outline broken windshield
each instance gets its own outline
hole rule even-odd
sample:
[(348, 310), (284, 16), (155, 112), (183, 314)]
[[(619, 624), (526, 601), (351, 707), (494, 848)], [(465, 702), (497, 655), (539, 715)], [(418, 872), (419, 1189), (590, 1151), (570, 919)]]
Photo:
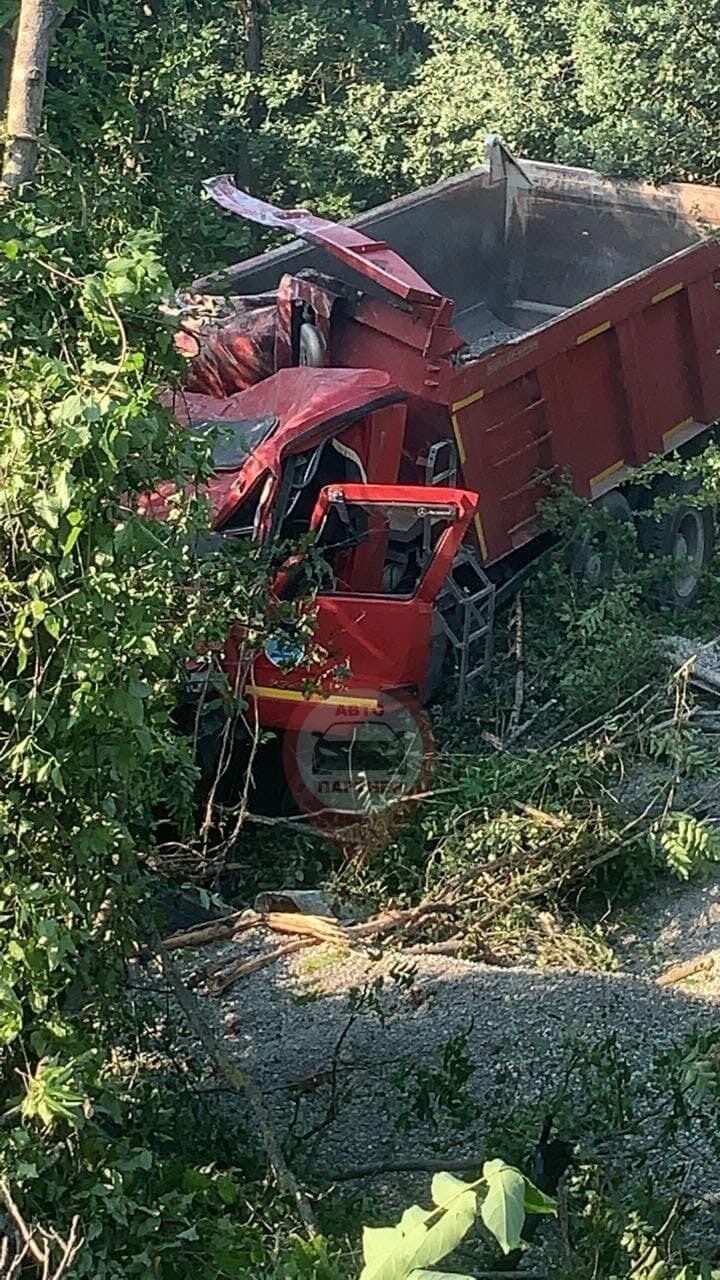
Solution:
[(212, 450), (213, 465), (217, 472), (235, 470), (268, 437), (278, 424), (278, 418), (273, 415), (265, 415), (236, 421), (208, 420), (193, 423), (193, 431), (201, 435), (216, 433)]

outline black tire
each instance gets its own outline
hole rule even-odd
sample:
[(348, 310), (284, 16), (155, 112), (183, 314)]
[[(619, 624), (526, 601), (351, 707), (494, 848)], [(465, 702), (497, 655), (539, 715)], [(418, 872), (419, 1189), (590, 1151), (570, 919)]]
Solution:
[[(603, 533), (589, 534), (573, 543), (570, 549), (569, 565), (571, 573), (584, 581), (590, 586), (598, 586), (616, 577), (627, 568), (616, 554), (610, 555), (604, 543)], [(617, 490), (612, 490), (600, 498), (594, 505), (596, 509), (601, 509), (620, 522), (627, 524), (634, 524), (633, 512), (625, 496)]]
[(640, 523), (640, 542), (643, 552), (649, 557), (674, 560), (675, 566), (655, 591), (658, 600), (675, 608), (687, 608), (693, 604), (702, 588), (702, 577), (712, 558), (715, 540), (715, 524), (713, 511), (708, 507), (693, 506), (689, 503), (680, 503), (677, 508), (659, 519), (645, 516)]

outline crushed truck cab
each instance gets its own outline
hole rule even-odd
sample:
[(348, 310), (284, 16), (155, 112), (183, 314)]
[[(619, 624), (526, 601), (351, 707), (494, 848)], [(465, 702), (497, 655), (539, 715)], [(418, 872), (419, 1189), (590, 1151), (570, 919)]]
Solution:
[[(293, 660), (274, 638), (254, 660), (243, 694), (253, 703), (264, 728), (283, 729), (296, 725), (304, 709), (322, 700), (333, 706), (377, 706), (386, 693), (418, 707), (427, 696), (430, 659), (438, 638), (434, 604), (450, 574), (476, 508), (476, 495), (456, 487), (436, 488), (398, 483), (407, 416), (406, 395), (381, 371), (300, 368), (282, 370), (252, 388), (221, 401), (184, 391), (166, 399), (179, 419), (217, 432), (214, 448), (214, 474), (207, 485), (214, 533), (230, 542), (238, 537), (288, 545), (310, 532), (327, 568), (328, 583), (313, 598), (314, 645), (322, 656), (307, 666), (303, 652)], [(237, 688), (244, 633), (238, 624), (229, 635), (222, 662), (231, 688)], [(278, 571), (271, 590), (278, 601), (297, 595), (300, 556)]]

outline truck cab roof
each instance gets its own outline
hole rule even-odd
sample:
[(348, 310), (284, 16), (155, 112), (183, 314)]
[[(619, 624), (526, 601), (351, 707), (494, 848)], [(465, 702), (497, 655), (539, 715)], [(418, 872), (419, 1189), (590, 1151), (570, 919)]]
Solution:
[[(229, 431), (218, 436), (216, 470), (207, 485), (215, 527), (222, 525), (232, 509), (265, 472), (277, 476), (285, 454), (299, 446), (310, 447), (333, 435), (340, 424), (348, 424), (384, 406), (406, 400), (406, 394), (393, 384), (388, 373), (376, 370), (297, 367), (284, 369), (244, 391), (222, 399), (181, 390), (164, 392), (162, 400), (182, 425), (203, 432), (226, 425)], [(162, 513), (162, 501), (172, 489), (169, 484), (147, 499), (144, 505), (159, 517)]]

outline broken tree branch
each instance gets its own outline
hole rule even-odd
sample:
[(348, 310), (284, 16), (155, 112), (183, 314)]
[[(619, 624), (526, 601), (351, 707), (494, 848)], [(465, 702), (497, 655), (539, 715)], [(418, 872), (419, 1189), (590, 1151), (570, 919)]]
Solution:
[(220, 994), (227, 990), (243, 977), (265, 968), (279, 960), (309, 946), (316, 945), (319, 939), (311, 937), (303, 937), (279, 947), (271, 951), (249, 959), (232, 962), (229, 967), (216, 968), (210, 984), (213, 994)]
[(709, 972), (714, 968), (717, 956), (716, 951), (697, 956), (673, 966), (657, 978), (657, 985), (663, 987), (672, 985), (702, 972)]

